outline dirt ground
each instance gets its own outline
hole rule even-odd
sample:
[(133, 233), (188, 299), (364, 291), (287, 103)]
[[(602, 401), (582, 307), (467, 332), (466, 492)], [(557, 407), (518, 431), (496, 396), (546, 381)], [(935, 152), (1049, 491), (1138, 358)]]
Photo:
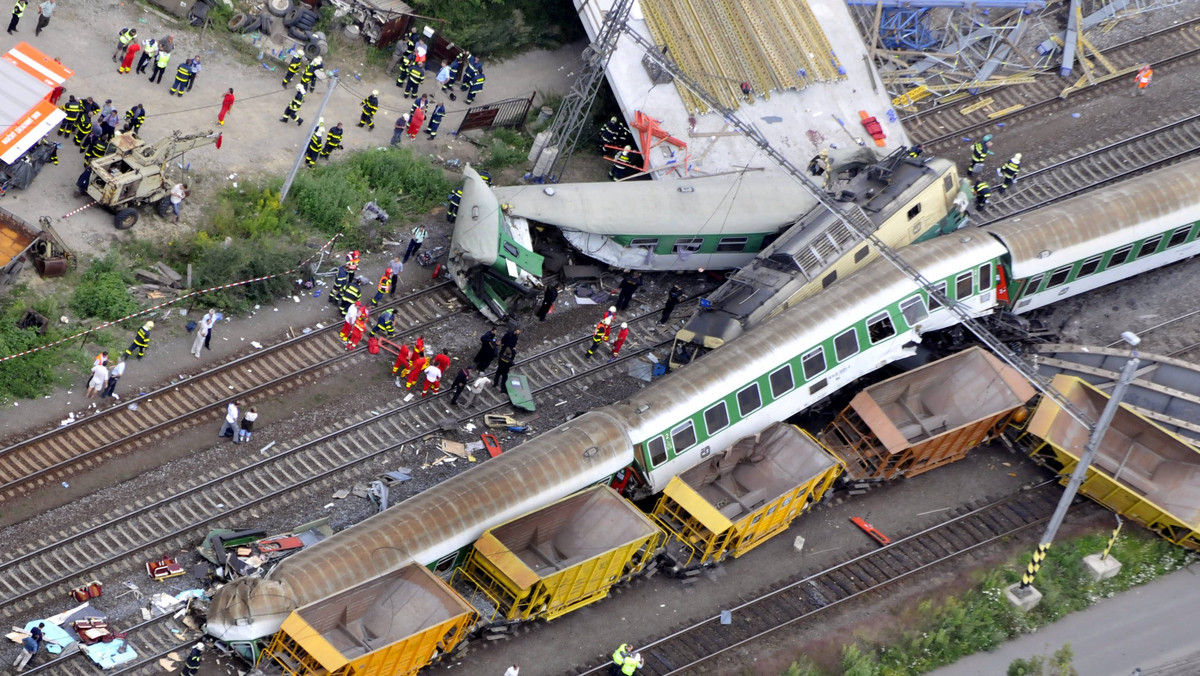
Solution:
[[(269, 55), (262, 62), (276, 68), (272, 72), (246, 54), (233, 50), (224, 27), (211, 28), (202, 41), (198, 31), (164, 19), (165, 14), (141, 4), (110, 0), (91, 0), (85, 3), (60, 3), (49, 26), (37, 37), (32, 36), (37, 14), (27, 15), (17, 34), (0, 38), (0, 49), (6, 50), (24, 39), (76, 72), (66, 85), (67, 95), (91, 96), (100, 104), (110, 98), (121, 115), (136, 103), (143, 103), (147, 114), (141, 136), (149, 142), (178, 131), (220, 130), (224, 135), (221, 150), (210, 146), (187, 153), (174, 168), (174, 175), (189, 183), (195, 192), (185, 205), (179, 227), (146, 211), (131, 231), (114, 230), (111, 215), (95, 207), (63, 220), (63, 215), (88, 203), (86, 198), (74, 196), (74, 184), (84, 166), (77, 148), (70, 142), (60, 150), (60, 165), (47, 167), (27, 191), (11, 191), (3, 206), (33, 224), (46, 215), (69, 247), (82, 257), (104, 254), (112, 244), (134, 236), (168, 238), (203, 221), (200, 201), (221, 187), (259, 175), (284, 175), (308, 140), (308, 127), (277, 121), (295, 91), (281, 87), (282, 71)], [(411, 106), (391, 79), (357, 59), (348, 63), (333, 55), (326, 59), (326, 68), (340, 70), (342, 78), (324, 114), (327, 128), (342, 121), (346, 129), (343, 143), (348, 150), (387, 146), (394, 121)], [(475, 105), (522, 96), (567, 92), (583, 45), (573, 44), (554, 51), (532, 51), (501, 63), (485, 63), (487, 82)], [(150, 84), (145, 75), (118, 75), (110, 58), (117, 33), (125, 26), (137, 26), (140, 38), (174, 35), (176, 51), (161, 84)], [(423, 136), (402, 142), (419, 154), (469, 161), (479, 155), (475, 146), (453, 135), (467, 108), (461, 95), (456, 103), (447, 101), (447, 116), (436, 141)], [(181, 98), (168, 94), (175, 68), (191, 55), (201, 55), (203, 68), (192, 90)], [(380, 90), (380, 108), (373, 131), (357, 128), (361, 100), (374, 89)], [(238, 99), (224, 126), (218, 128), (216, 118), (224, 92), (232, 86)], [(310, 121), (327, 89), (324, 83), (304, 103), (300, 115)], [(420, 91), (432, 95), (438, 88), (430, 75)], [(362, 56), (362, 47), (344, 50), (348, 56)]]

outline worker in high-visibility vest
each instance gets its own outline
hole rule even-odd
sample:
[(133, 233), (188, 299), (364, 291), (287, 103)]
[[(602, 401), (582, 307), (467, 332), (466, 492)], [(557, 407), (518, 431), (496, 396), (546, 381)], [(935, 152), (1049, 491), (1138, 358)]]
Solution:
[(1022, 153), (1016, 153), (1012, 158), (1001, 167), (998, 171), (1003, 180), (1002, 184), (999, 188), (999, 194), (1004, 195), (1007, 189), (1014, 185), (1018, 174), (1020, 170), (1020, 165), (1022, 158)]
[(1153, 76), (1153, 70), (1150, 64), (1146, 63), (1139, 69), (1135, 79), (1136, 87), (1136, 94), (1140, 96), (1144, 94), (1145, 90), (1149, 85)]
[(612, 663), (609, 669), (609, 676), (616, 676), (620, 673), (621, 669), (624, 665), (625, 658), (632, 653), (632, 646), (627, 643), (623, 643), (612, 653)]
[(377, 291), (372, 300), (372, 306), (377, 306), (384, 296), (390, 293), (392, 286), (392, 270), (389, 266), (381, 277), (377, 286)]

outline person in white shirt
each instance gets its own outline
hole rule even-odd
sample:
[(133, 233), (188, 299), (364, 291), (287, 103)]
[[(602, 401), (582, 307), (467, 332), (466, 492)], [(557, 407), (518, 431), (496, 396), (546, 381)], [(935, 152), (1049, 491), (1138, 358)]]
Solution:
[(247, 442), (252, 438), (253, 425), (257, 418), (258, 414), (255, 407), (251, 407), (244, 416), (241, 423), (241, 429), (239, 435), (239, 440)]
[(440, 380), (442, 375), (442, 371), (438, 366), (431, 365), (426, 367), (424, 371), (425, 379), (422, 392), (422, 397), (426, 397), (431, 388), (436, 395), (440, 388)]
[(416, 254), (422, 245), (426, 238), (428, 233), (427, 229), (423, 225), (418, 225), (412, 229), (412, 236), (402, 260), (403, 263), (406, 263), (412, 255)]
[(239, 413), (236, 400), (229, 402), (227, 409), (227, 413), (219, 437), (232, 437), (235, 443), (239, 443), (238, 422)]
[(471, 406), (476, 396), (489, 386), (493, 381), (486, 376), (479, 376), (474, 382), (467, 386), (466, 390), (463, 395), (463, 407)]
[(519, 667), (514, 664), (507, 669), (504, 676), (519, 676)]
[(180, 211), (180, 204), (190, 193), (187, 184), (179, 183), (173, 186), (169, 193), (169, 197), (174, 216), (174, 222), (178, 224)]
[(207, 346), (210, 333), (216, 321), (216, 310), (210, 309), (199, 321), (195, 329), (195, 336), (191, 352), (197, 359), (201, 359), (201, 349)]
[(107, 385), (109, 374), (108, 369), (103, 365), (98, 363), (93, 366), (91, 372), (92, 374), (85, 396), (90, 399), (101, 393)]
[(122, 377), (126, 367), (126, 363), (124, 355), (119, 357), (118, 363), (109, 371), (107, 386), (101, 396), (104, 398), (112, 397), (118, 400), (120, 399), (119, 395), (116, 395), (114, 391), (118, 381)]

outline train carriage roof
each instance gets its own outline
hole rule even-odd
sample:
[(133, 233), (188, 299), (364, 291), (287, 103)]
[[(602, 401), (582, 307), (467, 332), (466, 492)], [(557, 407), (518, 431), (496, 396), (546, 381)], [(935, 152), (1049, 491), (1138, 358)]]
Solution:
[(1007, 245), (1011, 254), (1014, 277), (1020, 279), (1051, 270), (1147, 236), (1200, 220), (1200, 209), (1195, 196), (1200, 193), (1200, 159), (1194, 159), (1176, 165), (1139, 176), (1116, 185), (1075, 197), (1021, 216), (1006, 219), (986, 229)]
[(554, 185), (550, 188), (539, 186), (515, 186), (492, 189), (500, 202), (511, 206), (509, 214), (565, 229), (614, 236), (639, 236), (771, 232), (789, 225), (817, 204), (815, 200), (792, 179), (753, 172), (740, 175), (708, 177), (674, 181), (599, 182)]

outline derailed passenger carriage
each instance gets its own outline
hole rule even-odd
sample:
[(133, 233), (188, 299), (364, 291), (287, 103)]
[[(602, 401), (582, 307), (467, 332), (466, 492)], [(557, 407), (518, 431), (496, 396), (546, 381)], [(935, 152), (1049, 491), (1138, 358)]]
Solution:
[[(290, 612), (410, 564), (421, 564), (448, 576), (486, 531), (620, 475), (629, 477), (625, 497), (644, 498), (659, 495), (675, 479), (729, 447), (810, 406), (889, 363), (911, 356), (928, 333), (955, 326), (959, 318), (906, 274), (877, 259), (862, 271), (771, 319), (708, 357), (654, 382), (625, 401), (587, 413), (281, 562), (266, 580), (241, 579), (220, 589), (211, 606), (207, 632), (245, 651), (276, 632)], [(1063, 298), (1196, 253), (1196, 221), (1200, 219), (1200, 162), (1193, 161), (1126, 182), (1101, 195), (1092, 195), (991, 228), (959, 232), (905, 248), (899, 254), (965, 313), (979, 318), (1031, 298), (1018, 312), (1043, 302), (1039, 293)], [(1032, 276), (1066, 270), (1061, 284), (1032, 283)], [(1122, 203), (1137, 201), (1149, 226)]]
[[(879, 253), (823, 206), (808, 212), (744, 267), (732, 273), (722, 286), (708, 296), (677, 334), (671, 357), (671, 367), (679, 367), (743, 334), (748, 329), (818, 293), (874, 260)], [(959, 189), (955, 163), (939, 158), (911, 159), (902, 148), (883, 160), (871, 163), (855, 161), (853, 155), (829, 167), (829, 172), (847, 176), (847, 180), (830, 185), (830, 194), (838, 201), (862, 212), (878, 239), (895, 249), (958, 229), (965, 224), (966, 214), (952, 205)]]
[[(1200, 450), (1122, 404), (1100, 443), (1079, 492), (1112, 510), (1158, 533), (1170, 542), (1200, 551)], [(1043, 397), (1025, 428), (1016, 430), (1014, 437), (1035, 459), (1058, 472), (1064, 483), (1079, 463), (1081, 451), (1088, 439), (1089, 430), (1061, 409), (1055, 401)], [(1110, 395), (1079, 378), (1058, 374), (1051, 384), (1087, 416), (1097, 420)]]

